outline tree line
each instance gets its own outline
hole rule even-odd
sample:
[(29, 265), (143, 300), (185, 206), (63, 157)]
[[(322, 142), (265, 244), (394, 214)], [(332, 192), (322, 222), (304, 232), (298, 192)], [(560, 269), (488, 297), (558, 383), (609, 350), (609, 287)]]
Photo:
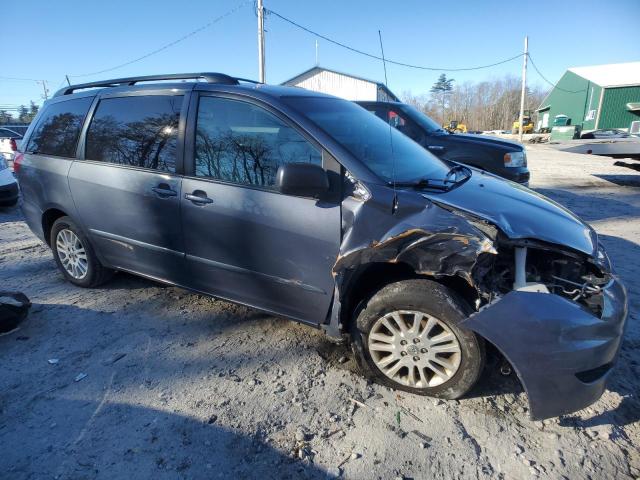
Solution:
[[(454, 120), (466, 125), (469, 130), (510, 130), (514, 121), (518, 120), (520, 108), (521, 80), (517, 77), (509, 75), (495, 79), (477, 82), (466, 81), (458, 85), (454, 78), (448, 78), (445, 74), (441, 74), (428, 93), (416, 95), (409, 91), (405, 91), (400, 95), (403, 101), (416, 107), (435, 120), (444, 125)], [(546, 90), (537, 86), (527, 89), (525, 104), (525, 110), (530, 110), (532, 115), (547, 94)]]
[(32, 101), (31, 101), (29, 106), (20, 105), (15, 113), (12, 113), (7, 110), (0, 109), (0, 125), (15, 124), (27, 124), (31, 122), (38, 112), (39, 106)]

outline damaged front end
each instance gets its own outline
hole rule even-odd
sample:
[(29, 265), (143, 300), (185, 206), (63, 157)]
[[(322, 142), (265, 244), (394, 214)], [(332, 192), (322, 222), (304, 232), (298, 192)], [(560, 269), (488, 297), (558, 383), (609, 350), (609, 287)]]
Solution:
[(608, 262), (597, 262), (574, 252), (563, 252), (553, 247), (528, 241), (510, 242), (499, 243), (495, 262), (485, 276), (481, 286), (486, 303), (478, 312), (465, 321), (464, 325), (495, 345), (513, 366), (528, 395), (531, 419), (537, 420), (557, 416), (579, 410), (596, 401), (604, 391), (607, 378), (619, 352), (627, 310), (626, 292), (616, 276), (611, 271)]
[[(581, 409), (597, 400), (604, 391), (606, 380), (619, 352), (627, 311), (626, 291), (612, 270), (610, 263), (593, 230), (560, 206), (524, 189), (510, 196), (511, 200), (527, 207), (528, 212), (509, 204), (497, 194), (503, 186), (485, 178), (477, 187), (488, 190), (482, 200), (495, 204), (465, 209), (463, 193), (425, 195), (370, 186), (371, 192), (354, 181), (354, 191), (343, 203), (343, 242), (334, 269), (336, 288), (332, 325), (339, 325), (340, 309), (351, 279), (359, 267), (373, 263), (406, 265), (416, 274), (443, 280), (454, 278), (463, 279), (473, 297), (465, 295), (475, 312), (462, 324), (493, 344), (512, 365), (528, 395), (531, 418), (537, 420), (561, 415)], [(538, 214), (534, 221), (526, 222), (527, 214)], [(550, 218), (550, 227), (543, 229), (545, 215)], [(541, 234), (533, 237), (532, 223)], [(393, 213), (384, 208), (393, 205)]]

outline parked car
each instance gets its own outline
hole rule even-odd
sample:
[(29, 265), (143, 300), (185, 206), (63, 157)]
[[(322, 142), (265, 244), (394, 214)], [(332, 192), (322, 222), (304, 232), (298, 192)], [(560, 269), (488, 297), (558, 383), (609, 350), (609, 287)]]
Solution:
[(440, 127), (437, 123), (414, 107), (410, 105), (398, 102), (376, 102), (362, 101), (357, 103), (387, 122), (443, 160), (455, 161), (487, 171), (516, 182), (528, 186), (530, 178), (530, 173), (527, 167), (526, 152), (522, 145), (518, 143), (493, 137), (458, 133), (452, 134)]
[(601, 129), (581, 134), (580, 139), (605, 139), (626, 138), (630, 137), (629, 133), (623, 130), (617, 129)]
[(555, 416), (585, 407), (600, 397), (618, 354), (627, 308), (626, 294), (594, 230), (569, 211), (537, 193), (483, 171), (443, 161), (353, 102), (296, 88), (256, 84), (215, 72), (126, 78), (66, 87), (46, 102), (27, 133), (15, 165), (23, 196), (22, 208), (30, 229), (50, 246), (62, 275), (75, 286), (96, 287), (120, 270), (278, 314), (320, 329), (334, 338), (350, 342), (363, 374), (391, 388), (449, 399), (465, 395), (478, 380), (484, 367), (485, 343), (493, 344), (512, 364), (528, 394), (533, 419)]
[(0, 127), (0, 154), (8, 164), (11, 169), (12, 166), (13, 158), (23, 137), (23, 134), (18, 133), (17, 131), (6, 127)]
[(17, 203), (19, 194), (18, 184), (7, 162), (4, 157), (0, 155), (0, 207), (14, 206)]
[(18, 124), (20, 125), (12, 124), (5, 124), (1, 126), (0, 127), (1, 128), (5, 128), (12, 131), (16, 133), (22, 138), (25, 134), (29, 127), (29, 125), (27, 124)]

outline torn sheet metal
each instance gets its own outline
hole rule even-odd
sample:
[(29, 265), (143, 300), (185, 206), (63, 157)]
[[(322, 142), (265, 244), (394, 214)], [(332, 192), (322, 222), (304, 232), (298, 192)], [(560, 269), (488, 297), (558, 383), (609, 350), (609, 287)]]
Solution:
[[(425, 198), (398, 191), (398, 210), (392, 215), (390, 210), (394, 200), (369, 202), (350, 197), (343, 202), (343, 238), (339, 256), (333, 269), (339, 289), (344, 272), (362, 265), (374, 263), (405, 263), (417, 273), (437, 277), (458, 275), (474, 287), (473, 270), (481, 254), (496, 254), (494, 240), (471, 223), (468, 218), (454, 212), (443, 209)], [(388, 195), (388, 189), (373, 193), (375, 195)], [(385, 211), (380, 208), (387, 204), (390, 209)]]
[(598, 318), (585, 308), (558, 295), (520, 291), (513, 291), (464, 321), (462, 325), (483, 337), (496, 346), (513, 366), (528, 395), (531, 419), (538, 420), (558, 416), (582, 409), (594, 402), (602, 395), (609, 372), (619, 352), (627, 311), (627, 300), (624, 286), (614, 277), (604, 290), (604, 306), (602, 318)]

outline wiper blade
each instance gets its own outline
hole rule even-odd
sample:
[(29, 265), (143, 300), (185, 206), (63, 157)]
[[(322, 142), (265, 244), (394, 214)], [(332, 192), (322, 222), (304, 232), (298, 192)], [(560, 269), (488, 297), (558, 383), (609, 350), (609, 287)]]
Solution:
[[(464, 178), (465, 178), (469, 175), (468, 168), (460, 164), (455, 164), (457, 165), (452, 166), (448, 173), (447, 172), (446, 178), (448, 178), (453, 175), (459, 172), (465, 173), (466, 174)], [(456, 183), (462, 179), (454, 181), (456, 182)]]
[[(395, 182), (395, 185), (399, 187), (425, 188), (429, 188), (442, 191), (448, 191), (451, 187), (451, 185), (457, 182), (450, 180), (446, 179), (431, 179), (425, 178), (412, 182)], [(389, 185), (394, 185), (394, 183), (390, 181)]]
[[(445, 178), (440, 179), (424, 178), (409, 182), (395, 182), (395, 186), (401, 187), (422, 188), (428, 188), (441, 191), (448, 191), (455, 185), (470, 177), (470, 172), (464, 165), (456, 164), (450, 169)], [(456, 175), (455, 179), (450, 179), (451, 176), (458, 172), (464, 172), (465, 175), (461, 178)], [(390, 187), (394, 185), (394, 182), (389, 182)]]
[(453, 173), (460, 171), (465, 171), (466, 169), (467, 168), (460, 164), (454, 164), (456, 165), (452, 166), (448, 173), (448, 176), (452, 174)]

